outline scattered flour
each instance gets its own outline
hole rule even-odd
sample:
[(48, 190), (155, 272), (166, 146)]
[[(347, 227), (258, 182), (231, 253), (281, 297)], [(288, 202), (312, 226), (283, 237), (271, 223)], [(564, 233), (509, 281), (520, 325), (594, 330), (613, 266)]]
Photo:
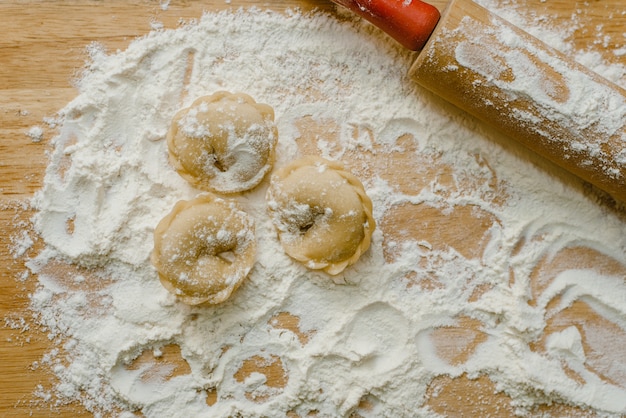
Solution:
[(39, 126), (32, 126), (26, 133), (27, 136), (34, 142), (41, 142), (43, 139), (44, 131), (42, 130), (44, 129)]
[[(38, 322), (46, 326), (56, 347), (39, 362), (50, 367), (59, 380), (55, 387), (37, 389), (46, 403), (78, 401), (96, 414), (141, 412), (146, 416), (283, 417), (290, 412), (303, 416), (313, 412), (324, 417), (347, 416), (358, 410), (362, 416), (438, 416), (426, 400), (429, 383), (438, 376), (486, 375), (510, 398), (520, 414), (538, 405), (556, 402), (587, 407), (609, 417), (626, 412), (626, 378), (592, 367), (596, 353), (585, 350), (584, 335), (573, 325), (546, 336), (547, 325), (576, 301), (584, 301), (616, 328), (614, 332), (591, 329), (610, 342), (626, 334), (626, 289), (622, 275), (577, 264), (537, 288), (533, 286), (535, 267), (543, 260), (557, 260), (561, 252), (584, 245), (626, 269), (626, 222), (486, 138), (487, 134), (468, 119), (444, 107), (405, 76), (413, 57), (364, 24), (338, 21), (325, 15), (281, 14), (255, 10), (206, 14), (196, 23), (173, 30), (158, 30), (133, 42), (125, 51), (110, 55), (93, 46), (91, 62), (78, 82), (79, 95), (60, 112), (54, 146), (43, 189), (34, 198), (36, 228), (46, 247), (28, 263), (39, 283), (30, 300)], [(326, 275), (309, 271), (283, 254), (266, 210), (265, 185), (236, 199), (255, 220), (259, 255), (249, 278), (230, 300), (218, 306), (201, 308), (180, 305), (160, 284), (149, 261), (154, 227), (176, 202), (199, 194), (168, 166), (165, 136), (173, 114), (198, 97), (220, 90), (241, 91), (274, 107), (279, 134), (276, 167), (298, 156), (297, 139), (306, 135), (300, 123), (305, 118), (336, 125), (337, 140), (321, 135), (310, 145), (326, 158), (348, 160), (358, 166), (381, 228), (375, 232), (371, 249), (335, 283)], [(414, 207), (417, 213), (402, 228), (418, 232), (426, 226), (417, 209), (436, 210), (451, 217), (442, 228), (462, 232), (452, 221), (458, 208), (471, 208), (473, 216), (489, 224), (483, 237), (467, 237), (468, 241), (484, 241), (478, 254), (465, 254), (460, 248), (438, 246), (434, 239), (388, 234), (386, 221), (397, 208)], [(478, 322), (483, 341), (462, 364), (445, 361), (436, 349), (432, 336), (437, 329), (457, 325), (461, 316)], [(171, 344), (177, 345), (190, 370), (172, 377), (168, 367), (155, 371), (147, 365), (129, 367), (144, 350), (159, 356)], [(449, 168), (451, 180), (433, 178), (423, 183), (383, 175), (390, 167), (400, 170), (408, 152), (414, 159), (401, 176), (437, 165)], [(270, 386), (268, 376), (258, 371), (242, 377), (239, 370), (249, 361), (277, 371), (282, 385)], [(304, 338), (276, 325), (276, 315), (286, 312), (298, 318)], [(624, 358), (607, 353), (614, 367), (624, 368)], [(218, 401), (211, 406), (206, 394), (216, 392)], [(534, 349), (532, 344), (545, 339), (545, 350)], [(410, 284), (432, 282), (432, 288)], [(358, 408), (366, 398), (370, 409)]]

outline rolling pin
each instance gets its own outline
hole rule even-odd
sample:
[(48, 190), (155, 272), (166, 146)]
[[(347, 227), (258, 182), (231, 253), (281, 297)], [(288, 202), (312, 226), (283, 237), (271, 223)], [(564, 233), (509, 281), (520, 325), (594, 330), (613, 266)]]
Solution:
[(385, 31), (404, 46), (419, 53), (408, 73), (420, 85), (519, 142), (541, 156), (609, 194), (616, 200), (626, 203), (626, 91), (470, 0), (451, 0), (441, 15), (435, 6), (416, 0), (335, 0)]

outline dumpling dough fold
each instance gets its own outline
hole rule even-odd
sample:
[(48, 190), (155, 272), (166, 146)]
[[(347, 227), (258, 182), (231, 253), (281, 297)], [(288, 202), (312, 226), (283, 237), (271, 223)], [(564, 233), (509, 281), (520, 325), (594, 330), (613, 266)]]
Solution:
[(190, 107), (180, 110), (174, 117), (167, 135), (167, 140), (170, 162), (179, 174), (196, 187), (208, 191), (223, 194), (236, 193), (255, 188), (272, 169), (277, 138), (277, 129), (274, 123), (274, 111), (269, 105), (258, 103), (247, 94), (221, 91), (209, 96), (201, 97), (195, 100)]
[(268, 209), (283, 248), (288, 255), (304, 264), (311, 269), (324, 271), (332, 275), (339, 274), (347, 267), (355, 263), (369, 247), (375, 226), (375, 221), (372, 214), (372, 202), (367, 195), (361, 182), (353, 175), (345, 171), (342, 164), (317, 157), (310, 156), (295, 161), (280, 169), (272, 176), (267, 194)]
[(234, 201), (223, 199), (207, 193), (188, 201), (179, 201), (168, 215), (161, 220), (154, 232), (154, 249), (151, 256), (151, 261), (157, 270), (163, 286), (185, 303), (192, 305), (205, 303), (216, 304), (224, 301), (238, 288), (253, 266), (256, 254), (256, 244), (253, 220)]

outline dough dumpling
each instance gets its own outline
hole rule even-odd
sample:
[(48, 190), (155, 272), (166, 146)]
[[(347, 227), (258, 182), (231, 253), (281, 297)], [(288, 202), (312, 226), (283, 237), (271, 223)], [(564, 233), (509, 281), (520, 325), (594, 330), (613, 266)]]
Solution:
[(226, 200), (207, 193), (201, 195), (190, 201), (179, 201), (168, 215), (160, 221), (154, 232), (154, 248), (151, 259), (158, 272), (160, 280), (164, 287), (179, 298), (182, 302), (192, 305), (204, 303), (217, 304), (227, 299), (234, 290), (238, 288), (253, 266), (256, 254), (256, 245), (253, 220), (232, 201)]
[(339, 274), (347, 267), (355, 263), (369, 247), (375, 223), (372, 213), (372, 202), (366, 194), (362, 184), (355, 176), (345, 171), (341, 164), (316, 157), (307, 157), (295, 161), (277, 171), (272, 177), (267, 194), (268, 209), (278, 233), (279, 239), (286, 253), (311, 269), (320, 269), (332, 275)]
[(167, 135), (167, 139), (170, 161), (179, 174), (196, 187), (208, 191), (225, 194), (241, 192), (256, 187), (272, 168), (277, 137), (277, 131), (274, 121), (274, 111), (269, 105), (257, 103), (249, 95), (241, 93), (233, 94), (221, 91), (195, 100), (190, 107), (180, 110), (174, 117)]

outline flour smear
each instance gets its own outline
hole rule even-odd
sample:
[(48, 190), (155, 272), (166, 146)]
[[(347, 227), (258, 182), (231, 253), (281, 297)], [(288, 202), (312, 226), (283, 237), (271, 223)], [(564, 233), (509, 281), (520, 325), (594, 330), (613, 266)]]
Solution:
[[(530, 416), (540, 407), (560, 404), (597, 412), (601, 416), (619, 416), (626, 411), (626, 366), (623, 353), (626, 336), (626, 223), (612, 212), (493, 141), (495, 135), (419, 88), (405, 76), (413, 57), (368, 25), (321, 14), (277, 13), (255, 9), (205, 14), (200, 20), (173, 30), (155, 30), (114, 55), (90, 46), (91, 59), (77, 83), (80, 94), (58, 113), (58, 130), (42, 190), (33, 198), (35, 231), (46, 243), (39, 255), (27, 262), (39, 285), (30, 300), (36, 321), (48, 329), (55, 346), (40, 362), (54, 372), (58, 382), (37, 392), (42, 402), (52, 406), (77, 401), (96, 415), (225, 417), (346, 416), (428, 417), (446, 413), (430, 400), (445, 393), (445, 384), (433, 389), (431, 383), (443, 377), (475, 379), (487, 375), (498, 393), (511, 398), (509, 412)], [(173, 115), (196, 98), (221, 90), (244, 92), (274, 107), (279, 134), (276, 167), (292, 161), (307, 147), (325, 158), (344, 161), (358, 174), (372, 200), (378, 226), (369, 251), (337, 278), (308, 270), (283, 254), (265, 205), (266, 183), (235, 198), (256, 223), (257, 261), (244, 285), (225, 303), (210, 307), (189, 307), (178, 302), (161, 286), (149, 259), (154, 228), (178, 201), (199, 194), (168, 165), (165, 136)], [(420, 235), (427, 222), (419, 214), (441, 214), (443, 235), (462, 238), (465, 226), (454, 223), (461, 212), (485, 225), (480, 236), (466, 237), (451, 246), (437, 244), (438, 234)], [(540, 273), (583, 246), (613, 268), (598, 268), (583, 257), (571, 265), (559, 265), (548, 279)], [(605, 327), (566, 321), (570, 306), (583, 305), (605, 322)], [(467, 354), (461, 362), (443, 354), (436, 336), (449, 329), (460, 331), (450, 345)], [(177, 346), (184, 362), (157, 362)], [(406, 207), (416, 212), (401, 224), (392, 221)], [(299, 331), (280, 322), (285, 317), (297, 318)], [(475, 324), (462, 333), (462, 323)]]

